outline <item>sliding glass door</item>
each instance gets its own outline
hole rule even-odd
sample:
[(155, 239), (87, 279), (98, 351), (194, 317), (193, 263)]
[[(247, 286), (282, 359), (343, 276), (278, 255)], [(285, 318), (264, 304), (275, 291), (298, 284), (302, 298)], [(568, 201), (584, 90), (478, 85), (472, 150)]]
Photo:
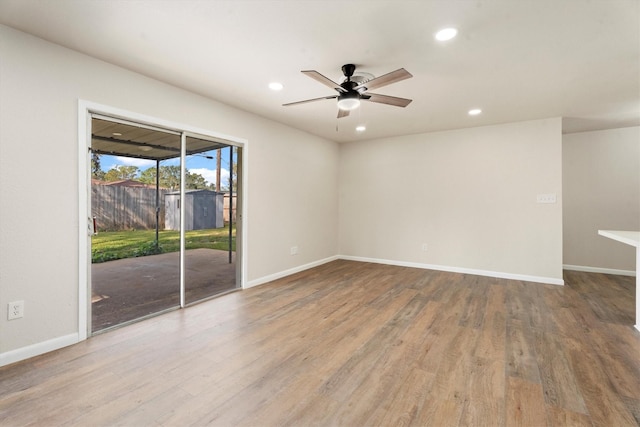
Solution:
[(236, 288), (240, 284), (235, 254), (235, 207), (237, 200), (238, 181), (235, 177), (237, 157), (232, 146), (214, 139), (98, 115), (94, 115), (91, 122), (91, 213), (94, 230), (91, 240), (92, 263), (91, 274), (91, 332), (95, 333), (211, 297)]

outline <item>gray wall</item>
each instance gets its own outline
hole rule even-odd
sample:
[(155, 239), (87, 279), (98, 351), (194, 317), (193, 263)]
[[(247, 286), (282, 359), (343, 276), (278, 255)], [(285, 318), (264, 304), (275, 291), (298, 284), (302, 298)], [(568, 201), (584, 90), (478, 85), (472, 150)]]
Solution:
[[(562, 195), (561, 160), (561, 119), (550, 119), (383, 139), (341, 145), (340, 172), (340, 243), (342, 254), (386, 261), (401, 261), (435, 267), (543, 281), (562, 281)], [(556, 193), (557, 204), (536, 204), (536, 195)], [(427, 243), (427, 252), (421, 249)]]
[(627, 128), (563, 135), (563, 183), (565, 199), (563, 215), (564, 227), (564, 264), (570, 268), (609, 272), (619, 270), (635, 272), (635, 248), (597, 235), (598, 229), (621, 230), (640, 230), (640, 127)]

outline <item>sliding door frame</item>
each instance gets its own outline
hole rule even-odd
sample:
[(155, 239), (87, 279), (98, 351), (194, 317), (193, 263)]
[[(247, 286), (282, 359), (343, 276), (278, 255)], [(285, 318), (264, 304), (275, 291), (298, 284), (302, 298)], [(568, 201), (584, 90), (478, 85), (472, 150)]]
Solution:
[[(212, 131), (153, 117), (79, 99), (78, 110), (78, 279), (78, 341), (84, 341), (91, 333), (91, 320), (90, 316), (91, 294), (91, 259), (90, 255), (91, 241), (91, 186), (90, 167), (91, 127), (92, 114), (97, 114), (115, 119), (158, 128), (164, 130), (181, 134), (181, 177), (185, 176), (186, 136), (193, 137), (220, 142), (239, 149), (238, 161), (239, 183), (236, 195), (237, 205), (236, 232), (240, 237), (236, 243), (236, 262), (241, 266), (235, 270), (240, 287), (245, 289), (247, 265), (246, 250), (247, 246), (246, 209), (248, 205), (247, 178), (248, 140)], [(180, 307), (185, 308), (184, 287), (184, 216), (183, 208), (185, 204), (181, 202), (180, 247)], [(185, 180), (181, 179), (181, 195), (185, 192)]]

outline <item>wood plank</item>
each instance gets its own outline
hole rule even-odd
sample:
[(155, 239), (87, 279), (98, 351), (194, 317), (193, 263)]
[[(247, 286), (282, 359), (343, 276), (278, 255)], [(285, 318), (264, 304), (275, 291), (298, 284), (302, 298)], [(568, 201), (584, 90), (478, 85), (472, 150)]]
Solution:
[(582, 394), (576, 382), (575, 373), (568, 359), (564, 345), (564, 339), (552, 333), (534, 332), (534, 340), (535, 351), (546, 403), (576, 412), (588, 414)]
[(487, 301), (488, 286), (480, 281), (477, 276), (474, 280), (470, 281), (468, 293), (464, 301), (462, 313), (458, 325), (465, 327), (471, 327), (477, 329), (481, 327), (485, 316)]
[(507, 382), (506, 415), (506, 425), (511, 426), (520, 426), (524, 427), (533, 426), (544, 426), (546, 423), (546, 411), (542, 387), (539, 383), (533, 383), (520, 378), (510, 377)]
[(631, 412), (624, 402), (623, 397), (617, 394), (604, 370), (603, 366), (598, 358), (593, 352), (587, 351), (582, 344), (574, 340), (568, 340), (568, 347), (569, 355), (581, 393), (589, 409), (589, 414), (594, 426), (635, 426), (636, 422)]
[(469, 404), (469, 400), (460, 396), (454, 396), (453, 398), (445, 399), (434, 397), (427, 400), (416, 416), (415, 421), (412, 425), (419, 426), (456, 426), (461, 425), (460, 420), (465, 407)]
[(504, 362), (506, 355), (506, 338), (507, 328), (506, 323), (505, 286), (494, 285), (485, 290), (486, 302), (483, 315), (482, 326), (478, 331), (479, 337), (474, 355), (487, 359), (500, 360)]
[(444, 353), (441, 361), (436, 372), (429, 398), (437, 398), (447, 400), (455, 400), (459, 399), (468, 400), (470, 392), (467, 386), (467, 381), (474, 367), (474, 359), (473, 352), (478, 338), (477, 333), (473, 328), (464, 328), (454, 325), (449, 328), (453, 334), (451, 338), (447, 340), (449, 344)]
[(535, 350), (534, 337), (530, 329), (524, 327), (521, 320), (514, 319), (509, 322), (507, 329), (506, 352), (507, 363), (506, 368), (508, 376), (517, 377), (535, 383), (540, 383), (540, 372)]
[(594, 427), (589, 416), (585, 414), (578, 413), (551, 405), (546, 405), (547, 426), (552, 427)]
[(433, 380), (434, 374), (416, 368), (410, 370), (400, 384), (391, 394), (392, 398), (378, 406), (369, 418), (369, 424), (379, 426), (400, 426), (418, 424), (419, 413), (423, 407)]
[(461, 418), (461, 425), (478, 425), (505, 426), (505, 396), (504, 392), (505, 388), (505, 369), (504, 358), (498, 359), (485, 359), (478, 357), (473, 357), (471, 362), (472, 366), (466, 381), (468, 392), (468, 402), (463, 411)]

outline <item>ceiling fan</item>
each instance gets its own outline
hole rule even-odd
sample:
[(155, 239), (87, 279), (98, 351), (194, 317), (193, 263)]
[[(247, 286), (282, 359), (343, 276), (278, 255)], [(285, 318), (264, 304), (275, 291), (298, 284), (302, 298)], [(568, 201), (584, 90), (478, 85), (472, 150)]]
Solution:
[(349, 113), (360, 105), (360, 101), (368, 101), (401, 107), (405, 107), (413, 101), (409, 99), (377, 94), (366, 92), (370, 89), (373, 89), (381, 87), (412, 77), (410, 73), (403, 68), (391, 72), (367, 81), (360, 82), (352, 80), (356, 67), (354, 64), (346, 64), (341, 67), (346, 80), (339, 84), (331, 80), (318, 72), (314, 70), (310, 70), (302, 71), (302, 73), (331, 88), (337, 91), (337, 95), (323, 97), (283, 104), (283, 106), (288, 106), (329, 99), (337, 99), (338, 111), (338, 118), (347, 117)]

